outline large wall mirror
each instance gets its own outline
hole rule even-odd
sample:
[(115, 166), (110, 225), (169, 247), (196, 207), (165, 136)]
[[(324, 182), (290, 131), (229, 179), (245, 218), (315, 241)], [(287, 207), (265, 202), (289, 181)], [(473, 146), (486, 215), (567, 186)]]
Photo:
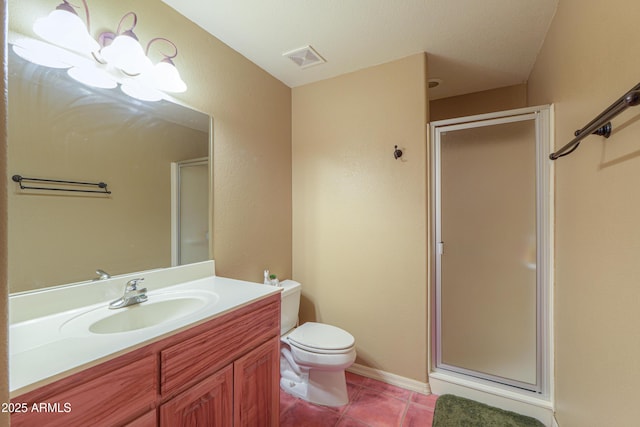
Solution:
[[(170, 102), (142, 102), (129, 97), (118, 90), (92, 89), (69, 78), (63, 70), (42, 67), (23, 60), (9, 49), (8, 165), (9, 287), (11, 293), (95, 279), (97, 269), (115, 275), (210, 259), (211, 130), (212, 122), (209, 116)], [(110, 194), (20, 189), (19, 184), (10, 180), (13, 175), (35, 178), (106, 183)], [(180, 222), (190, 226), (180, 240)]]

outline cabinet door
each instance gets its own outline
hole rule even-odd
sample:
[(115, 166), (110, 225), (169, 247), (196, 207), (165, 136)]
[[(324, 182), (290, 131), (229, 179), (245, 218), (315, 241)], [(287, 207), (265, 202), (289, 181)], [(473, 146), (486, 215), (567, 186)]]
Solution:
[(266, 426), (277, 427), (279, 423), (279, 381), (280, 377), (279, 366), (279, 358), (280, 348), (279, 337), (274, 337), (234, 362), (234, 427), (247, 426)]
[(142, 416), (132, 421), (125, 425), (125, 427), (157, 427), (156, 409), (148, 412)]
[(233, 366), (230, 365), (221, 370), (165, 403), (160, 408), (160, 427), (228, 427), (232, 425), (233, 409), (233, 394), (232, 390), (233, 382)]

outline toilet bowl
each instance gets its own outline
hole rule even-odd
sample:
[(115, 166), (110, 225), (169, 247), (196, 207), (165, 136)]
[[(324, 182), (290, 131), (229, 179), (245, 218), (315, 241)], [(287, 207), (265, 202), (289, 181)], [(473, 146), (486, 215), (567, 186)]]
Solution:
[(354, 363), (356, 357), (355, 340), (351, 334), (335, 326), (313, 322), (308, 322), (296, 328), (297, 316), (301, 287), (297, 282), (287, 280), (281, 283), (283, 288), (282, 297), (281, 350), (280, 366), (281, 376), (280, 385), (285, 392), (313, 403), (328, 406), (341, 406), (348, 403), (345, 370)]

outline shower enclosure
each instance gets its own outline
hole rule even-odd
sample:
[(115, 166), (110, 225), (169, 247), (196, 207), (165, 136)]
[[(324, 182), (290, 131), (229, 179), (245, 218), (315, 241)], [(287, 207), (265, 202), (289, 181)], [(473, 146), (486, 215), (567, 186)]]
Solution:
[(433, 370), (526, 393), (547, 394), (549, 371), (549, 294), (551, 254), (551, 242), (549, 132), (550, 111), (548, 107), (537, 107), (436, 122), (431, 124), (434, 207), (434, 242), (435, 266)]

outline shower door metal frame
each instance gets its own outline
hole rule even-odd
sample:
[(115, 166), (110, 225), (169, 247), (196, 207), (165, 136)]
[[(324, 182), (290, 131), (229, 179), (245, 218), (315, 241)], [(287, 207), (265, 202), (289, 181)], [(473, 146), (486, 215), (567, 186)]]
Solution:
[[(432, 330), (434, 337), (431, 352), (433, 363), (430, 369), (434, 372), (448, 372), (469, 380), (514, 391), (550, 397), (553, 367), (552, 350), (552, 332), (553, 242), (553, 189), (552, 185), (553, 165), (548, 156), (553, 149), (552, 132), (553, 123), (552, 106), (547, 105), (432, 122), (430, 126), (432, 164), (433, 216), (433, 235), (434, 285), (433, 323)], [(536, 309), (537, 325), (536, 384), (532, 388), (530, 384), (465, 369), (460, 367), (447, 365), (442, 362), (441, 271), (442, 246), (441, 223), (441, 135), (446, 132), (517, 122), (534, 120), (536, 139), (536, 235), (537, 240), (536, 257)]]
[[(198, 166), (206, 165), (208, 168), (208, 182), (209, 188), (207, 192), (211, 201), (211, 175), (212, 175), (209, 157), (203, 157), (176, 162), (172, 162), (170, 166), (171, 180), (171, 266), (175, 266), (182, 265), (181, 240), (182, 240), (181, 219), (181, 171), (183, 167)], [(209, 225), (206, 235), (207, 242), (211, 239), (211, 226)], [(211, 207), (209, 202), (207, 217), (211, 218)], [(210, 249), (209, 247), (209, 259), (211, 259)]]

